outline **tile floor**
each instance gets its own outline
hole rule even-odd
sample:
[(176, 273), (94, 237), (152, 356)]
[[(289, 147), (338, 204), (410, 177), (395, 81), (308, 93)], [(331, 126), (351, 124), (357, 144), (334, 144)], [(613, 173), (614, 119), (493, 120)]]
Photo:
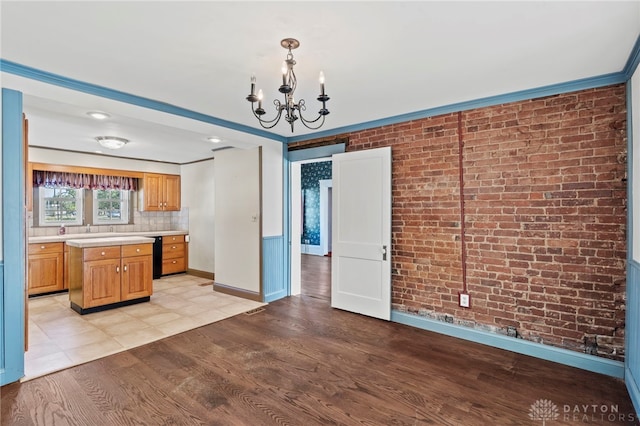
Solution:
[(211, 280), (182, 274), (154, 280), (152, 301), (81, 316), (70, 308), (67, 293), (29, 299), (29, 349), (25, 354), (25, 374), (24, 381), (138, 346), (258, 308), (264, 304), (212, 291)]

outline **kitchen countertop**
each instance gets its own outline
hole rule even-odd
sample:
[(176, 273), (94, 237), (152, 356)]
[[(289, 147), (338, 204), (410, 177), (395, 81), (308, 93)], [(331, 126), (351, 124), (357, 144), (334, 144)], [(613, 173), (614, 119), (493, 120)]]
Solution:
[(29, 237), (28, 243), (66, 242), (70, 240), (91, 239), (100, 239), (118, 237), (151, 237), (160, 236), (183, 235), (189, 234), (189, 232), (184, 230), (180, 230), (176, 231), (155, 231), (133, 232), (114, 232), (92, 233), (79, 233), (51, 236)]
[(87, 238), (79, 239), (72, 239), (66, 240), (66, 244), (73, 247), (84, 248), (110, 246), (122, 245), (139, 244), (153, 244), (154, 240), (153, 238), (138, 236), (119, 236), (115, 237), (110, 237)]

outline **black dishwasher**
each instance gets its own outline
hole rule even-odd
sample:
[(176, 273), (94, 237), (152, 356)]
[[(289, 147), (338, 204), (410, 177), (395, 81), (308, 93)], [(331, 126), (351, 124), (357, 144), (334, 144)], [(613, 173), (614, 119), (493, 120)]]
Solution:
[(153, 249), (153, 279), (157, 279), (161, 278), (162, 272), (162, 245), (163, 243), (161, 235), (154, 238)]

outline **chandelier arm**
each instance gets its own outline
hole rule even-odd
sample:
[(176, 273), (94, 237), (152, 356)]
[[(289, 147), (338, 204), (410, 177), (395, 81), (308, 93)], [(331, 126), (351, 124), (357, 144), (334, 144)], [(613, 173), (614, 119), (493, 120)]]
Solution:
[[(303, 125), (309, 129), (314, 130), (318, 129), (324, 124), (325, 118), (327, 116), (321, 115), (320, 115), (315, 119), (312, 121), (305, 120), (302, 116), (302, 114), (300, 114), (301, 121)], [(320, 123), (316, 126), (310, 126), (310, 124), (312, 124), (316, 122), (321, 119), (322, 119)]]
[(278, 123), (281, 117), (282, 113), (282, 109), (278, 109), (278, 112), (276, 116), (271, 120), (263, 120), (260, 115), (256, 114), (255, 109), (254, 111), (253, 106), (251, 106), (251, 110), (254, 115), (258, 120), (261, 126), (266, 129), (270, 129), (276, 126)]
[(291, 95), (292, 97), (297, 87), (297, 78), (295, 74), (295, 72), (292, 67), (290, 71), (290, 76), (289, 81), (290, 79), (290, 85), (292, 89), (291, 91)]
[(322, 118), (326, 116), (325, 115), (319, 114), (318, 115), (315, 119), (311, 120), (304, 118), (303, 115), (302, 111), (306, 109), (306, 105), (305, 101), (301, 99), (299, 102), (300, 120), (304, 123), (312, 124), (316, 122)]

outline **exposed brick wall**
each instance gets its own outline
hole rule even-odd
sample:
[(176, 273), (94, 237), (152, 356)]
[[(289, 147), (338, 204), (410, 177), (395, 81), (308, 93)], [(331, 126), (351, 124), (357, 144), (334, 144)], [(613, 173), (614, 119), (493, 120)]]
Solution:
[[(393, 266), (392, 299), (393, 308), (495, 332), (513, 335), (532, 341), (620, 360), (624, 359), (626, 224), (626, 109), (624, 84), (444, 115), (352, 133), (349, 137), (348, 152), (391, 145), (393, 158), (392, 257)], [(472, 307), (465, 310), (457, 306), (457, 295), (463, 284), (460, 220), (458, 122), (460, 115), (462, 127), (467, 269), (467, 281)]]
[(525, 339), (617, 359), (624, 358), (626, 229), (626, 110), (624, 85), (475, 110), (464, 114), (464, 156), (469, 289), (474, 301), (474, 320), (502, 328), (513, 326)]

